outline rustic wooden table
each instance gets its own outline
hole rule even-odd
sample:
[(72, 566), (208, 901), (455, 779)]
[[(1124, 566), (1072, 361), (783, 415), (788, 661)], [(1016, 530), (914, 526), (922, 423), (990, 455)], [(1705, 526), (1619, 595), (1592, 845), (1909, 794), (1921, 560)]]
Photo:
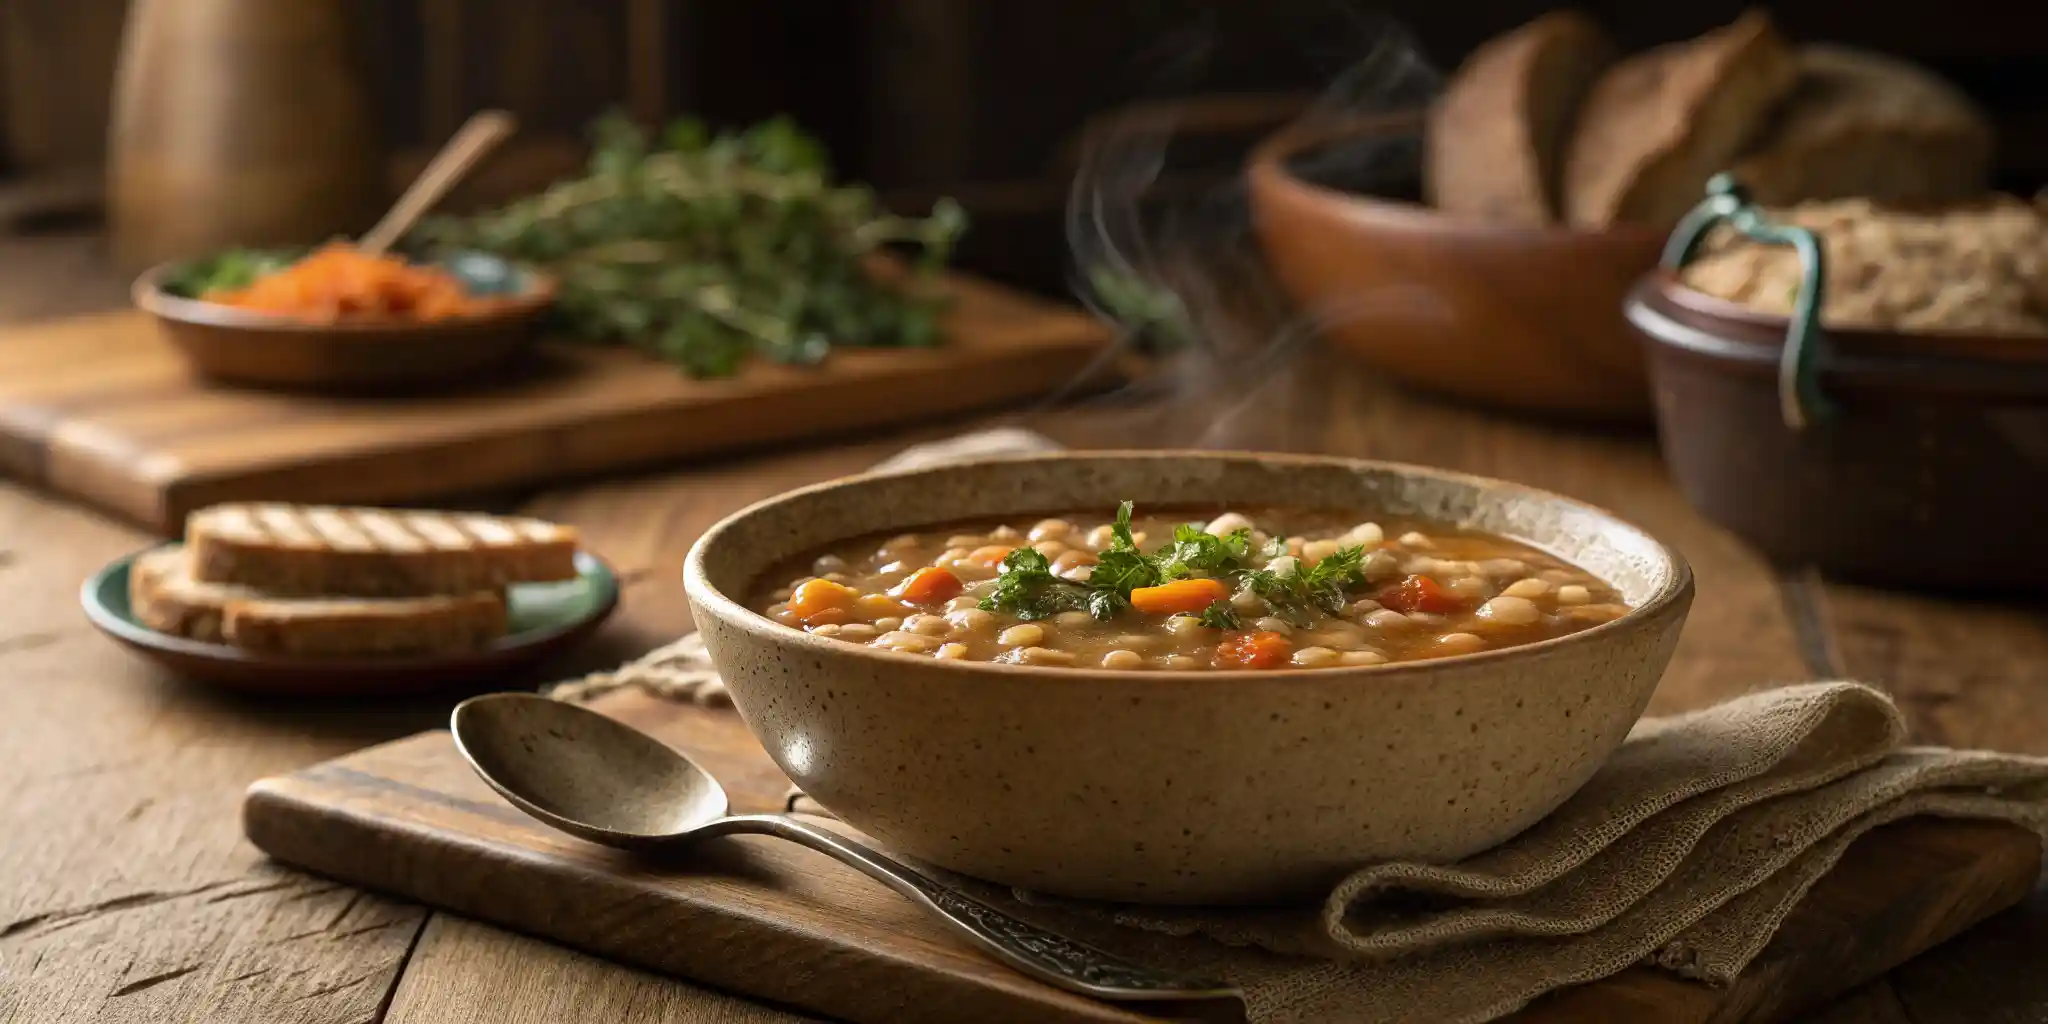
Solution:
[[(146, 543), (143, 533), (0, 481), (0, 838), (0, 1022), (181, 1021), (264, 1024), (460, 1021), (771, 1022), (807, 1018), (270, 865), (242, 839), (236, 810), (249, 781), (443, 723), (447, 701), (321, 707), (229, 698), (174, 679), (133, 659), (88, 629), (74, 603), (79, 581), (110, 558)], [(1095, 399), (1056, 411), (1002, 415), (1077, 446), (1194, 445), (1264, 448), (1391, 458), (1515, 478), (1604, 504), (1682, 548), (1696, 568), (1700, 599), (1653, 711), (1692, 708), (1761, 685), (1821, 676), (1862, 678), (1891, 688), (1923, 741), (2048, 754), (2048, 621), (2037, 608), (1964, 605), (1840, 586), (1801, 575), (1780, 575), (1692, 513), (1667, 481), (1647, 437), (1534, 426), (1399, 395), (1352, 371), (1275, 367), (1269, 375), (1234, 379), (1235, 403)], [(629, 581), (619, 619), (563, 673), (614, 663), (684, 631), (689, 624), (677, 574), (686, 547), (710, 521), (741, 504), (791, 486), (864, 467), (906, 443), (963, 428), (958, 423), (552, 491), (515, 502), (531, 512), (575, 523)], [(1867, 987), (1829, 1012), (1829, 1021), (2048, 1021), (2048, 890), (2032, 899)], [(0, 324), (118, 305), (125, 289), (105, 268), (100, 240), (85, 234), (0, 240)]]

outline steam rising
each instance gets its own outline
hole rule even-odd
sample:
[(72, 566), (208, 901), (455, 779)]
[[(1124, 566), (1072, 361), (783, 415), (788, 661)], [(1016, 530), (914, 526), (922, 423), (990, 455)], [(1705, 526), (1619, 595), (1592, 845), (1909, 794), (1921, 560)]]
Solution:
[[(1200, 436), (1188, 433), (1184, 414), (1172, 417), (1182, 426), (1145, 440), (1163, 445), (1209, 447), (1232, 445), (1243, 411), (1257, 407), (1322, 328), (1338, 320), (1360, 316), (1391, 302), (1435, 302), (1430, 296), (1373, 294), (1350, 297), (1339, 308), (1295, 310), (1269, 279), (1252, 225), (1241, 169), (1249, 148), (1229, 155), (1237, 170), (1222, 187), (1188, 188), (1189, 174), (1176, 171), (1176, 143), (1182, 141), (1187, 107), (1177, 101), (1128, 107), (1090, 132), (1070, 193), (1065, 221), (1077, 296), (1096, 314), (1120, 327), (1124, 343), (1172, 347), (1162, 378), (1150, 383), (1205, 411)], [(1422, 109), (1437, 92), (1441, 81), (1404, 29), (1390, 21), (1340, 11), (1350, 40), (1346, 62), (1319, 96), (1290, 106), (1298, 111), (1288, 129), (1311, 131), (1359, 117)], [(1411, 139), (1318, 147), (1291, 165), (1302, 178), (1340, 189), (1382, 193), (1417, 179), (1420, 147)], [(1217, 44), (1217, 33), (1211, 28), (1187, 32), (1169, 45), (1160, 85), (1185, 97), (1202, 92), (1198, 78)], [(1308, 60), (1333, 37), (1325, 32), (1322, 42), (1302, 47)]]

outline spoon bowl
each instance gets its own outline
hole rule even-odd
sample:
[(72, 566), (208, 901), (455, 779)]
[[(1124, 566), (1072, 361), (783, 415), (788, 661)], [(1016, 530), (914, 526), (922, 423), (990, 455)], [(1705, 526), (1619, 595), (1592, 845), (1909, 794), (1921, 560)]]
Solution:
[(675, 842), (685, 834), (726, 815), (730, 801), (719, 783), (693, 761), (645, 733), (608, 717), (537, 694), (497, 694), (465, 701), (454, 710), (450, 724), (459, 749), (488, 785), (521, 810), (562, 831), (599, 844), (622, 848), (649, 849)]
[(842, 834), (789, 815), (728, 815), (728, 797), (715, 779), (688, 758), (648, 734), (584, 707), (529, 693), (501, 693), (470, 698), (454, 708), (449, 725), (459, 752), (485, 782), (518, 809), (562, 832), (605, 846), (646, 852), (665, 851), (718, 835), (757, 834), (786, 839), (827, 855), (866, 874), (916, 902), (993, 957), (1026, 974), (1067, 990), (1100, 998), (1152, 1004), (1236, 1000), (1240, 993), (1227, 983), (1178, 977), (1135, 964), (1027, 923)]

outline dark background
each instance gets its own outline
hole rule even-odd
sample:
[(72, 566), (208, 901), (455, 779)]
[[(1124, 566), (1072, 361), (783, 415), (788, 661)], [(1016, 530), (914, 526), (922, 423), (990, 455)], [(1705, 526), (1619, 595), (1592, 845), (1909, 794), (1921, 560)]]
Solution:
[[(1385, 16), (1404, 24), (1431, 65), (1448, 71), (1475, 44), (1554, 5), (1528, 0), (1439, 0), (1372, 7), (1303, 0), (1124, 0), (358, 0), (396, 182), (476, 108), (496, 104), (522, 116), (522, 135), (460, 201), (471, 205), (526, 190), (575, 166), (581, 128), (591, 116), (617, 105), (651, 121), (689, 110), (731, 125), (786, 111), (828, 139), (843, 171), (872, 180), (894, 203), (916, 208), (941, 191), (961, 196), (978, 222), (963, 261), (1018, 282), (1057, 288), (1060, 262), (1059, 213), (1089, 119), (1136, 101), (1197, 98), (1181, 116), (1225, 154), (1284, 119), (1346, 66), (1388, 39)], [(1857, 44), (1921, 61), (1947, 74), (1986, 105), (2000, 124), (2004, 185), (2028, 191), (2048, 181), (2048, 4), (2024, 0), (1950, 0), (1941, 4), (1802, 0), (1767, 5), (1794, 39)], [(94, 171), (105, 149), (108, 97), (127, 0), (5, 0), (0, 3), (0, 166), (17, 181)], [(1606, 0), (1585, 5), (1632, 48), (1688, 37), (1733, 19), (1743, 3), (1661, 4)]]

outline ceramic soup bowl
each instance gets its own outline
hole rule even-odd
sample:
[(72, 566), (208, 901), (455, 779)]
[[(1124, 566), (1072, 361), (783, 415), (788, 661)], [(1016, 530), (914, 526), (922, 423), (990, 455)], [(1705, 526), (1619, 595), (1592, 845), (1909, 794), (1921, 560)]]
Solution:
[[(687, 557), (686, 587), (697, 625), (746, 723), (792, 780), (836, 815), (896, 851), (977, 877), (1062, 896), (1135, 902), (1238, 904), (1308, 899), (1352, 868), (1388, 858), (1451, 862), (1504, 841), (1550, 812), (1585, 783), (1638, 719), (1671, 655), (1693, 595), (1691, 572), (1677, 553), (1599, 508), (1512, 483), (1390, 463), (1264, 455), (1154, 452), (1039, 455), (840, 480), (794, 491), (740, 511), (707, 531)], [(1161, 673), (949, 661), (877, 650), (784, 627), (747, 606), (776, 564), (844, 538), (1000, 515), (1023, 523), (1042, 515), (1111, 508), (1127, 497), (1144, 506), (1297, 507), (1423, 517), (1517, 539), (1557, 554), (1609, 581), (1635, 610), (1622, 618), (1558, 639), (1460, 657), (1359, 668)]]

